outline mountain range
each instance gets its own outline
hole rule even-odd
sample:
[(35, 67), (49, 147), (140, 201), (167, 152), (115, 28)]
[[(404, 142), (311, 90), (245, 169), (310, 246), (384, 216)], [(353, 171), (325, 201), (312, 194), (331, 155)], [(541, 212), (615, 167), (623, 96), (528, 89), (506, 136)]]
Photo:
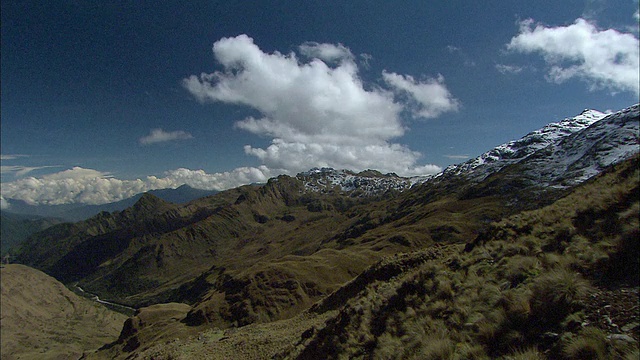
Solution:
[[(10, 208), (1, 212), (3, 213), (25, 215), (40, 217), (62, 219), (69, 222), (83, 221), (104, 211), (108, 212), (121, 211), (131, 206), (141, 198), (142, 194), (138, 194), (132, 197), (116, 202), (98, 205), (90, 205), (78, 203), (73, 204), (53, 205), (33, 205), (17, 199), (9, 199), (11, 204)], [(148, 192), (162, 199), (173, 203), (180, 204), (196, 199), (215, 194), (218, 191), (195, 189), (185, 184), (175, 189), (166, 189), (152, 190)]]
[[(639, 311), (624, 312), (626, 301), (637, 300), (638, 147), (639, 105), (606, 115), (592, 110), (547, 126), (431, 177), (405, 178), (370, 170), (359, 173), (326, 168), (270, 179), (266, 184), (244, 186), (176, 205), (147, 192), (126, 210), (103, 212), (82, 222), (54, 225), (29, 237), (16, 251), (17, 261), (42, 270), (66, 284), (76, 284), (106, 300), (140, 309), (123, 326), (119, 339), (88, 357), (103, 358), (217, 358), (489, 358), (531, 355), (527, 358), (572, 358), (589, 351), (605, 356), (637, 353)], [(617, 323), (617, 333), (598, 316), (604, 305), (593, 301), (605, 297)], [(604, 285), (618, 284), (624, 293)]]

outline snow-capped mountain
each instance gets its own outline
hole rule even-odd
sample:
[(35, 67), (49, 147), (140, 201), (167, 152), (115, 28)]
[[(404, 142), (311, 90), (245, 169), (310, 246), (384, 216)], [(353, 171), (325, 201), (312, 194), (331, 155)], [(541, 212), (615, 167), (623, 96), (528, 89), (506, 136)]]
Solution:
[(559, 122), (551, 123), (540, 129), (532, 132), (517, 140), (514, 140), (498, 146), (491, 150), (475, 158), (463, 163), (449, 166), (438, 176), (451, 176), (462, 175), (477, 181), (481, 181), (487, 176), (495, 172), (508, 165), (516, 163), (528, 157), (537, 151), (555, 143), (567, 136), (585, 129), (599, 120), (607, 116), (604, 113), (594, 110), (587, 109), (577, 116), (572, 118), (567, 118)]
[(597, 174), (606, 167), (628, 158), (639, 151), (638, 139), (639, 125), (638, 117), (639, 105), (637, 104), (628, 108), (612, 114), (607, 114), (594, 110), (585, 110), (579, 115), (549, 124), (538, 130), (531, 132), (520, 139), (508, 142), (464, 163), (449, 166), (442, 172), (434, 176), (428, 176), (407, 178), (370, 170), (357, 173), (347, 170), (337, 170), (330, 168), (316, 168), (300, 173), (296, 177), (304, 183), (306, 191), (326, 193), (335, 192), (349, 193), (356, 196), (369, 196), (382, 194), (390, 190), (403, 191), (417, 184), (427, 182), (433, 179), (443, 180), (453, 177), (463, 177), (474, 182), (479, 182), (491, 175), (510, 165), (519, 164), (523, 176), (534, 181), (537, 185), (560, 187), (575, 185)]
[(545, 148), (537, 151), (522, 163), (522, 170), (525, 176), (534, 181), (540, 186), (568, 187), (578, 184), (600, 173), (604, 168), (629, 158), (639, 152), (640, 114), (640, 106), (639, 104), (609, 115), (582, 130), (561, 138)]
[(595, 175), (605, 167), (625, 159), (638, 152), (638, 104), (608, 115), (595, 110), (586, 110), (575, 117), (552, 123), (521, 138), (501, 145), (479, 156), (464, 163), (450, 166), (435, 177), (447, 178), (461, 176), (473, 181), (478, 182), (512, 164), (519, 164), (527, 177), (536, 180), (540, 186), (552, 185), (559, 186), (561, 181), (568, 185), (575, 185)]
[(296, 178), (303, 182), (306, 191), (325, 193), (335, 192), (344, 193), (349, 193), (355, 196), (363, 197), (379, 195), (389, 191), (402, 191), (407, 189), (418, 182), (423, 182), (427, 177), (421, 177), (405, 178), (392, 173), (384, 174), (374, 170), (368, 170), (358, 173), (347, 170), (338, 170), (326, 168), (314, 168), (308, 171), (297, 174)]

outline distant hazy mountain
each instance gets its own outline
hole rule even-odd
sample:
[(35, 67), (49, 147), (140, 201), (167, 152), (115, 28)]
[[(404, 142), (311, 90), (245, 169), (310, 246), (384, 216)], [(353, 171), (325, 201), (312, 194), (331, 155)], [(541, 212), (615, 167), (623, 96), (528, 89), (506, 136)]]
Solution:
[(14, 214), (5, 212), (1, 212), (0, 215), (0, 252), (3, 257), (6, 254), (7, 250), (25, 240), (32, 234), (64, 221), (63, 219), (55, 218), (48, 218), (29, 215)]
[[(143, 194), (138, 194), (133, 197), (112, 203), (97, 205), (74, 204), (56, 205), (30, 205), (20, 200), (11, 199), (11, 208), (2, 212), (7, 213), (33, 215), (43, 217), (50, 217), (59, 218), (72, 222), (84, 220), (104, 211), (108, 212), (121, 211), (135, 204)], [(217, 193), (215, 190), (203, 190), (191, 188), (187, 185), (183, 185), (175, 189), (168, 189), (152, 190), (148, 192), (166, 201), (176, 204), (180, 204)]]

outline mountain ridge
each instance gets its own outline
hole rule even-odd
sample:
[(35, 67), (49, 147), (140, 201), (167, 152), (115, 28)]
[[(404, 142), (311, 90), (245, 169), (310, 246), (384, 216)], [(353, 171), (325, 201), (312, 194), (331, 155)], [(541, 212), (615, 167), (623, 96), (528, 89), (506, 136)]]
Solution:
[[(25, 202), (20, 200), (10, 199), (10, 208), (1, 211), (4, 213), (9, 213), (47, 217), (61, 218), (66, 221), (73, 222), (85, 220), (98, 214), (105, 211), (110, 213), (116, 211), (121, 211), (135, 204), (144, 193), (141, 193), (120, 201), (99, 205), (72, 204), (58, 205), (30, 205)], [(174, 189), (165, 189), (151, 190), (147, 192), (169, 202), (176, 204), (183, 204), (204, 197), (213, 195), (219, 191), (211, 190), (203, 190), (192, 188), (186, 184)]]
[[(604, 169), (611, 169), (624, 158), (622, 167), (634, 167), (629, 157), (637, 156), (638, 104), (589, 124), (574, 122), (582, 129), (566, 131), (550, 126), (545, 147), (539, 139), (531, 143), (539, 147), (521, 151), (522, 156), (494, 159), (490, 174), (473, 174), (475, 168), (466, 176), (458, 174), (441, 175), (399, 190), (393, 186), (410, 182), (407, 178), (371, 171), (356, 173), (343, 170), (319, 169), (293, 177), (284, 175), (271, 179), (264, 185), (250, 185), (232, 189), (182, 205), (168, 204), (151, 195), (144, 195), (133, 208), (114, 213), (103, 213), (84, 222), (53, 227), (31, 238), (19, 260), (41, 268), (67, 281), (78, 281), (82, 287), (102, 298), (137, 307), (172, 302), (186, 303), (189, 307), (179, 307), (184, 314), (176, 328), (188, 333), (199, 328), (235, 328), (293, 318), (325, 297), (333, 311), (339, 309), (337, 298), (351, 298), (354, 292), (347, 287), (343, 292), (349, 296), (327, 297), (364, 272), (383, 258), (405, 252), (418, 252), (433, 249), (458, 249), (482, 240), (496, 221), (558, 201), (582, 184), (593, 182)], [(141, 341), (137, 334), (153, 331), (153, 324), (142, 324), (122, 336), (123, 343), (113, 345), (113, 351)], [(554, 187), (540, 182), (538, 168), (554, 176), (552, 184), (563, 185)], [(391, 267), (401, 273), (412, 264), (399, 262)], [(567, 171), (566, 159), (576, 165), (574, 174)], [(563, 239), (564, 233), (548, 235), (552, 239)], [(575, 156), (563, 156), (571, 150)], [(137, 351), (133, 345), (126, 351)]]
[[(553, 122), (540, 129), (531, 132), (519, 139), (510, 141), (500, 145), (486, 152), (475, 158), (462, 163), (449, 166), (441, 173), (435, 176), (443, 176), (458, 175), (466, 173), (467, 176), (476, 173), (478, 168), (486, 168), (485, 173), (497, 172), (501, 168), (505, 166), (522, 160), (535, 152), (555, 143), (566, 136), (585, 129), (600, 120), (606, 117), (607, 115), (596, 110), (592, 110), (586, 109), (580, 114), (574, 117), (564, 119), (558, 122)], [(487, 176), (481, 173), (477, 176), (476, 180), (481, 180)]]

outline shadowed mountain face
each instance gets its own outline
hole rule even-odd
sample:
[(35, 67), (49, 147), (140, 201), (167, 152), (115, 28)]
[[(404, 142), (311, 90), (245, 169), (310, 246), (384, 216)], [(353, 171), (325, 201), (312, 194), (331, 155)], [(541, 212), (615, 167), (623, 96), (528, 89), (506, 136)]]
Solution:
[[(298, 347), (287, 350), (299, 358), (312, 358), (321, 353), (364, 357), (379, 346), (381, 357), (402, 352), (402, 334), (416, 333), (417, 329), (481, 329), (484, 324), (498, 321), (499, 311), (495, 307), (523, 296), (521, 304), (527, 309), (519, 325), (505, 324), (505, 331), (516, 331), (522, 337), (532, 336), (536, 345), (545, 333), (561, 323), (533, 323), (545, 300), (541, 274), (570, 269), (592, 279), (627, 279), (620, 274), (638, 267), (618, 249), (636, 246), (626, 240), (633, 236), (622, 229), (634, 221), (630, 214), (637, 198), (638, 105), (596, 121), (569, 121), (563, 126), (549, 126), (543, 135), (546, 146), (539, 146), (541, 140), (517, 142), (518, 153), (469, 163), (467, 168), (446, 171), (436, 178), (406, 179), (373, 171), (356, 174), (332, 169), (317, 169), (295, 177), (279, 176), (262, 186), (244, 186), (177, 206), (147, 193), (123, 212), (103, 213), (80, 223), (56, 225), (33, 236), (22, 247), (17, 260), (41, 269), (66, 283), (78, 282), (85, 290), (100, 295), (100, 298), (137, 307), (163, 303), (188, 303), (188, 306), (149, 307), (129, 321), (119, 340), (108, 349), (110, 355), (141, 351), (140, 344), (169, 339), (152, 325), (156, 318), (171, 334), (193, 334), (194, 329), (242, 327), (293, 318), (314, 304), (309, 313), (313, 320), (325, 316), (335, 323), (327, 323), (325, 333), (314, 330), (299, 338)], [(486, 355), (503, 356), (506, 348), (514, 348), (514, 339), (501, 335), (502, 328), (487, 328), (476, 335), (460, 330), (454, 337), (440, 332), (432, 340), (443, 340), (443, 347), (472, 338)], [(426, 300), (431, 304), (440, 301), (438, 309), (424, 308), (430, 323), (415, 323), (415, 330), (389, 323), (413, 316), (398, 312), (419, 309)], [(464, 291), (479, 291), (482, 287), (500, 292), (527, 285), (508, 295), (478, 298), (497, 313), (467, 307), (476, 299)], [(451, 301), (457, 293), (471, 298), (470, 303), (456, 303)], [(566, 317), (581, 306), (571, 304), (551, 304), (565, 307)], [(580, 196), (594, 198), (580, 206), (574, 193), (584, 191)], [(590, 257), (587, 250), (592, 245), (602, 251)], [(492, 340), (504, 344), (505, 349), (491, 349)], [(464, 282), (473, 267), (474, 282)], [(341, 334), (358, 333), (362, 338), (352, 338)], [(495, 267), (502, 257), (511, 262)], [(611, 191), (601, 197), (595, 197), (602, 189)], [(449, 324), (446, 314), (458, 314)], [(560, 207), (561, 199), (575, 197)], [(541, 213), (527, 212), (551, 206)], [(535, 257), (550, 253), (544, 261)], [(523, 149), (530, 142), (538, 147)], [(348, 312), (336, 317), (333, 311)], [(605, 259), (626, 259), (618, 263)], [(517, 217), (526, 215), (522, 224)], [(414, 344), (418, 348), (426, 344), (421, 342)], [(605, 169), (609, 172), (595, 179)]]

